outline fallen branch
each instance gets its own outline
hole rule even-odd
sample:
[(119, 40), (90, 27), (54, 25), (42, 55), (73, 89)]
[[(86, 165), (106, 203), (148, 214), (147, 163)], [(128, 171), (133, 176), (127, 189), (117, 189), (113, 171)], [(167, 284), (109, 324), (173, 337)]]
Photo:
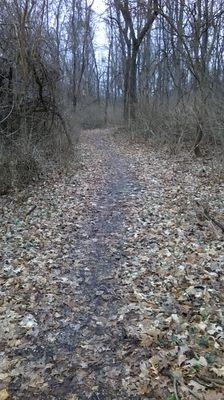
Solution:
[(210, 388), (214, 387), (219, 388), (223, 388), (224, 386), (224, 381), (221, 379), (209, 377), (204, 376), (200, 375), (197, 375), (198, 381), (200, 384), (202, 380), (204, 386), (206, 383), (206, 386)]
[(38, 206), (35, 205), (33, 206), (32, 206), (26, 214), (26, 217), (30, 215), (36, 208)]
[(178, 381), (176, 377), (174, 375), (173, 380), (173, 386), (175, 398), (177, 400), (179, 400), (178, 392), (177, 385)]
[(209, 221), (210, 221), (220, 229), (221, 229), (222, 233), (224, 233), (224, 224), (223, 224), (212, 217), (207, 209), (201, 205), (200, 204), (197, 200), (196, 202), (197, 206), (201, 208), (203, 211), (203, 216)]
[(0, 124), (4, 123), (10, 116), (12, 113), (14, 109), (14, 104), (13, 102), (11, 109), (7, 115), (7, 116), (4, 117), (0, 122)]

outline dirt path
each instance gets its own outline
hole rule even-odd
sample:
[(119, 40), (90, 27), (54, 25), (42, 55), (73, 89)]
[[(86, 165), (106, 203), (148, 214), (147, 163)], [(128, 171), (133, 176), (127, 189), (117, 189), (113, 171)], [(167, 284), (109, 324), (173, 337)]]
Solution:
[[(124, 226), (130, 196), (133, 198), (139, 189), (139, 185), (131, 170), (129, 162), (119, 153), (119, 149), (113, 142), (111, 136), (104, 132), (91, 132), (87, 140), (95, 149), (96, 160), (100, 153), (101, 165), (98, 172), (101, 182), (89, 195), (93, 200), (91, 213), (80, 229), (76, 243), (72, 251), (74, 257), (83, 260), (79, 267), (70, 271), (69, 279), (79, 282), (80, 291), (74, 294), (74, 301), (82, 306), (80, 312), (76, 313), (74, 321), (63, 328), (61, 334), (63, 345), (69, 349), (72, 342), (72, 348), (67, 355), (70, 360), (76, 360), (77, 364), (73, 366), (70, 376), (66, 375), (64, 381), (59, 385), (52, 383), (51, 388), (56, 397), (60, 392), (61, 398), (69, 393), (76, 393), (80, 399), (90, 398), (95, 399), (114, 399), (123, 396), (127, 397), (122, 389), (121, 380), (123, 369), (122, 360), (119, 351), (122, 341), (124, 340), (122, 326), (119, 326), (118, 315), (123, 301), (121, 288), (119, 284), (119, 273), (124, 261), (123, 248), (125, 231)], [(74, 323), (77, 328), (74, 333)]]
[[(1, 199), (1, 236), (0, 249), (2, 267), (0, 271), (0, 400), (14, 399), (33, 400), (144, 400), (162, 400), (223, 399), (223, 303), (223, 237), (205, 221), (198, 222), (193, 205), (195, 199), (208, 198), (213, 211), (218, 219), (224, 192), (224, 185), (215, 180), (210, 166), (191, 159), (189, 168), (188, 160), (171, 158), (164, 152), (136, 145), (127, 147), (126, 141), (115, 140), (111, 130), (83, 132), (79, 150), (83, 157), (78, 168), (66, 174), (57, 174), (50, 179), (15, 195)], [(27, 218), (26, 213), (36, 205), (35, 209)]]
[[(17, 285), (20, 295), (13, 303), (13, 308), (9, 313), (9, 327), (5, 326), (4, 336), (8, 339), (8, 344), (3, 340), (2, 346), (7, 357), (2, 359), (10, 370), (4, 369), (6, 380), (13, 399), (76, 399), (114, 399), (122, 396), (122, 360), (118, 350), (123, 339), (123, 331), (118, 320), (118, 312), (122, 304), (122, 291), (119, 285), (119, 271), (123, 263), (124, 223), (130, 198), (134, 198), (139, 189), (139, 185), (132, 172), (129, 160), (120, 154), (118, 147), (114, 143), (110, 132), (87, 132), (83, 139), (85, 156), (90, 152), (90, 164), (88, 165), (84, 156), (84, 174), (77, 183), (71, 175), (61, 183), (56, 180), (51, 197), (53, 204), (49, 204), (49, 222), (41, 205), (37, 203), (37, 217), (33, 216), (30, 221), (22, 222), (22, 229), (9, 235), (6, 252), (4, 258), (6, 265), (4, 279), (11, 280), (10, 285)], [(40, 193), (35, 195), (30, 204), (39, 202), (41, 193), (45, 195), (48, 188), (40, 188)], [(6, 266), (14, 260), (20, 264), (16, 273)], [(29, 265), (29, 271), (20, 270), (23, 257)], [(46, 247), (42, 244), (44, 229), (49, 231)], [(14, 249), (19, 241), (21, 248)], [(17, 319), (11, 313), (18, 312)], [(12, 335), (6, 335), (13, 328)], [(29, 248), (24, 249), (26, 241)], [(38, 246), (33, 248), (35, 240)], [(80, 184), (84, 186), (77, 190)], [(77, 222), (81, 215), (81, 221)], [(40, 241), (36, 240), (39, 235)]]

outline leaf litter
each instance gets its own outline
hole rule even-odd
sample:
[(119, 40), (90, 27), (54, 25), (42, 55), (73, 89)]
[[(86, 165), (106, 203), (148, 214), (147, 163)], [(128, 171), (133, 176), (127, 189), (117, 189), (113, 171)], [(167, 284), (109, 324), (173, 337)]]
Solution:
[(82, 155), (81, 165), (63, 175), (57, 174), (33, 187), (29, 187), (21, 192), (1, 199), (1, 275), (0, 308), (1, 312), (0, 337), (0, 399), (142, 399), (146, 398), (172, 400), (180, 399), (221, 400), (224, 392), (223, 321), (223, 274), (224, 258), (223, 235), (218, 228), (206, 220), (196, 204), (208, 204), (217, 219), (223, 219), (223, 182), (217, 181), (210, 162), (169, 157), (164, 151), (138, 145), (129, 145), (121, 139), (115, 140), (110, 130), (84, 132), (78, 149)]

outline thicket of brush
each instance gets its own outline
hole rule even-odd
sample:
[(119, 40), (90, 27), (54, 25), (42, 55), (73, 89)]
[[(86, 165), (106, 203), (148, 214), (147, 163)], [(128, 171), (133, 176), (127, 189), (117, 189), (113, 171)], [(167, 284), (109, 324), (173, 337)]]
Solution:
[(56, 46), (54, 38), (45, 28), (43, 21), (43, 9), (34, 2), (17, 3), (17, 1), (11, 2), (5, 2), (1, 3), (0, 24), (1, 45), (0, 50), (0, 193), (3, 194), (12, 188), (17, 186), (26, 185), (36, 177), (46, 168), (47, 162), (60, 159), (61, 153), (71, 153), (73, 139), (70, 134), (68, 120), (62, 111), (64, 98), (60, 80), (60, 72), (58, 68)]
[[(140, 137), (147, 141), (148, 140), (158, 146), (164, 145), (168, 147), (172, 153), (177, 153), (183, 150), (194, 153), (198, 156), (202, 156), (208, 152), (215, 153), (223, 158), (224, 152), (224, 100), (221, 95), (219, 97), (216, 92), (215, 96), (210, 93), (207, 98), (206, 104), (202, 104), (200, 99), (194, 94), (187, 96), (177, 103), (171, 98), (163, 102), (151, 99), (151, 101), (140, 101), (136, 107), (136, 120), (131, 122), (129, 126), (132, 138), (136, 139)], [(202, 136), (200, 140), (200, 152), (197, 152), (196, 143), (200, 131)], [(203, 119), (200, 120), (200, 116), (203, 111)]]
[[(93, 43), (93, 33), (94, 13), (91, 6), (84, 0), (57, 0), (53, 2), (42, 0), (3, 0), (1, 4), (0, 17), (0, 33), (1, 37), (0, 48), (0, 193), (4, 194), (15, 187), (25, 185), (56, 164), (63, 164), (74, 156), (74, 146), (77, 142), (81, 128), (88, 124), (84, 121), (89, 120), (89, 126), (94, 125), (91, 116), (96, 111), (89, 111), (87, 99), (99, 99), (99, 75)], [(101, 117), (99, 117), (96, 125), (101, 125)]]
[(159, 144), (168, 143), (175, 153), (182, 148), (193, 151), (196, 156), (203, 155), (205, 149), (216, 150), (223, 153), (224, 119), (224, 76), (223, 72), (224, 58), (223, 21), (224, 23), (223, 1), (181, 0), (150, 0), (146, 2), (130, 1), (121, 2), (110, 0), (107, 12), (109, 46), (107, 76), (107, 92), (111, 100), (116, 99), (122, 95), (124, 99), (124, 115), (127, 125), (127, 129), (133, 137), (149, 138)]

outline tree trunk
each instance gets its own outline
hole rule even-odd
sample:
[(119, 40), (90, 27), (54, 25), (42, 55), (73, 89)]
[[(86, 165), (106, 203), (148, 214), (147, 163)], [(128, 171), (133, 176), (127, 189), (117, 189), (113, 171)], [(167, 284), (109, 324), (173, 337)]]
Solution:
[(133, 48), (130, 64), (129, 84), (129, 115), (131, 120), (135, 120), (136, 119), (136, 115), (137, 95), (137, 56), (138, 50), (137, 48)]
[(124, 94), (123, 115), (125, 120), (127, 121), (129, 118), (129, 100), (130, 92), (129, 88), (130, 84), (130, 55), (129, 53), (125, 61), (125, 65), (124, 82)]
[(200, 124), (201, 123), (198, 123), (197, 128), (197, 135), (196, 140), (194, 145), (194, 149), (193, 149), (196, 156), (197, 157), (201, 157), (202, 155), (200, 147), (201, 142), (203, 138), (203, 133), (202, 128)]

